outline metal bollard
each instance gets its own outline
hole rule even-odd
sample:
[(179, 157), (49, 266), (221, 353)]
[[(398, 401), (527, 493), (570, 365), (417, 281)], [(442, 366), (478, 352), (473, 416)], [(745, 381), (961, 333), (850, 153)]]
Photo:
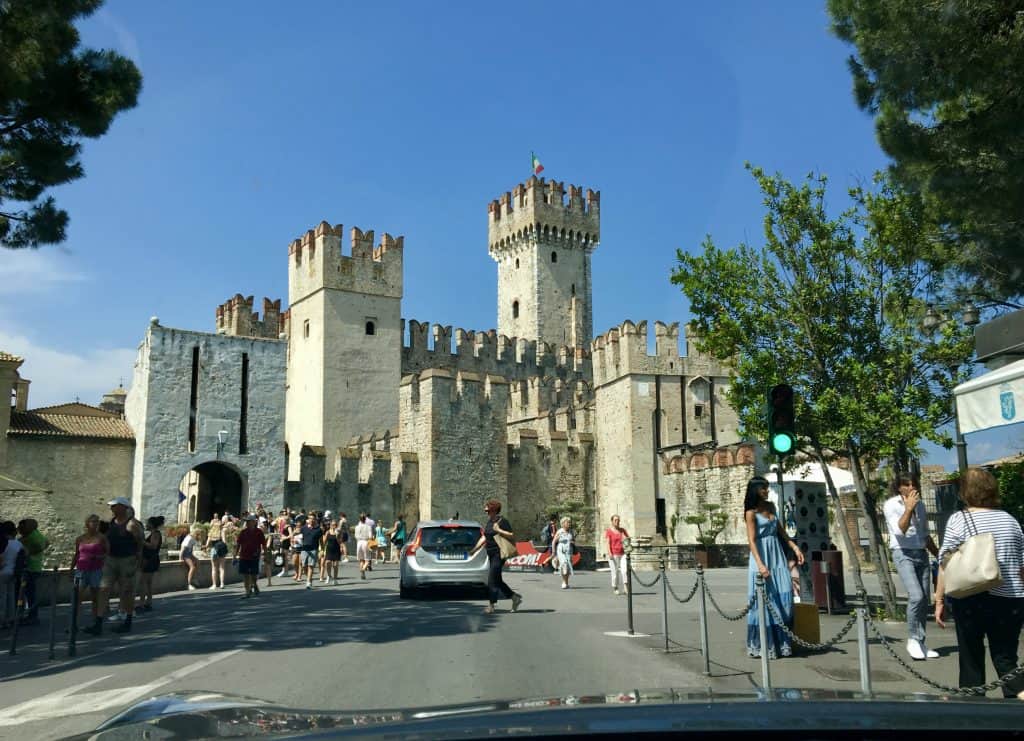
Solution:
[(628, 630), (629, 635), (634, 635), (633, 596), (631, 558), (630, 554), (627, 550), (626, 557), (626, 579), (625, 583), (627, 592)]
[(865, 599), (864, 605), (856, 609), (858, 632), (858, 640), (859, 666), (862, 692), (867, 696), (871, 697), (872, 693), (870, 670), (870, 661), (867, 630), (867, 616), (866, 595), (863, 595)]
[(69, 633), (68, 656), (72, 657), (76, 656), (77, 650), (78, 615), (79, 611), (80, 593), (80, 579), (76, 575), (73, 580), (72, 598), (71, 599), (72, 609)]
[(58, 567), (54, 565), (52, 573), (51, 589), (50, 624), (50, 637), (49, 652), (48, 656), (49, 660), (55, 659), (56, 629), (56, 615), (57, 593)]
[(699, 613), (701, 649), (704, 664), (703, 673), (706, 677), (710, 675), (709, 641), (708, 632), (708, 627), (707, 610), (703, 567), (698, 562), (697, 569), (699, 608)]
[(759, 573), (756, 578), (756, 589), (759, 629), (761, 663), (763, 682), (763, 689), (770, 693), (772, 689), (769, 666), (769, 653), (767, 637), (768, 636), (766, 594), (764, 579)]
[(10, 646), (9, 655), (13, 656), (17, 654), (17, 641), (25, 598), (26, 581), (23, 573), (14, 585), (16, 590), (15, 613)]
[(827, 614), (831, 616), (831, 590), (830, 567), (829, 562), (824, 559), (818, 562), (819, 566), (819, 570), (824, 576), (826, 592), (826, 606)]
[(664, 650), (667, 654), (669, 650), (668, 604), (667, 597), (667, 551), (661, 558), (660, 563), (663, 599), (662, 614), (662, 618), (664, 638)]

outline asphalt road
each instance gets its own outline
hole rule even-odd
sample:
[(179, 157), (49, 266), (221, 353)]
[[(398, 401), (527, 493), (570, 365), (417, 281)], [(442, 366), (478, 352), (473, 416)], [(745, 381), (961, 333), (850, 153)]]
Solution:
[(0, 737), (56, 738), (89, 730), (136, 700), (174, 690), (219, 691), (261, 698), (290, 706), (319, 709), (380, 709), (538, 696), (598, 693), (640, 687), (697, 686), (707, 682), (673, 656), (657, 652), (643, 641), (605, 635), (625, 628), (625, 599), (611, 594), (604, 573), (579, 574), (570, 590), (560, 590), (555, 576), (530, 573), (509, 574), (508, 582), (525, 596), (520, 612), (512, 614), (506, 601), (495, 615), (483, 615), (484, 601), (479, 593), (451, 592), (409, 601), (398, 598), (396, 566), (376, 569), (365, 582), (349, 577), (338, 587), (274, 586), (251, 600), (240, 599), (240, 586), (215, 592), (197, 591), (157, 597), (154, 611), (137, 619), (131, 635), (81, 639), (78, 659), (67, 662), (62, 616), (57, 661), (47, 662), (47, 627), (25, 630), (18, 657), (0, 659)]
[[(397, 566), (378, 566), (367, 581), (358, 580), (350, 563), (342, 585), (308, 590), (281, 579), (255, 599), (242, 600), (240, 587), (157, 596), (154, 611), (138, 618), (130, 635), (80, 639), (78, 658), (66, 658), (68, 606), (59, 607), (57, 659), (48, 661), (48, 625), (24, 630), (17, 657), (0, 654), (0, 738), (52, 739), (90, 730), (129, 704), (154, 695), (181, 690), (216, 691), (254, 697), (297, 708), (348, 710), (407, 708), (485, 700), (609, 693), (639, 688), (702, 687), (747, 689), (761, 685), (760, 662), (745, 656), (746, 620), (726, 621), (709, 606), (711, 676), (702, 676), (697, 599), (681, 605), (669, 594), (669, 650), (665, 652), (661, 585), (634, 588), (636, 637), (626, 637), (626, 599), (610, 592), (607, 572), (579, 572), (568, 590), (560, 590), (557, 576), (529, 572), (508, 574), (507, 581), (525, 596), (520, 612), (512, 614), (506, 601), (495, 615), (483, 615), (483, 594), (451, 590), (409, 601), (398, 598)], [(859, 689), (856, 629), (831, 651), (770, 662), (774, 687)], [(933, 691), (902, 669), (873, 639), (870, 651), (875, 690), (901, 693)], [(932, 680), (955, 685), (957, 669), (955, 634), (931, 626), (928, 641), (943, 657), (913, 665)], [(746, 605), (746, 569), (719, 569), (708, 572), (708, 583), (723, 610), (734, 613)], [(696, 578), (693, 571), (672, 572), (669, 582), (678, 598), (685, 598)], [(821, 639), (833, 636), (846, 621), (846, 615), (821, 616)], [(906, 626), (885, 622), (879, 626), (901, 650)]]

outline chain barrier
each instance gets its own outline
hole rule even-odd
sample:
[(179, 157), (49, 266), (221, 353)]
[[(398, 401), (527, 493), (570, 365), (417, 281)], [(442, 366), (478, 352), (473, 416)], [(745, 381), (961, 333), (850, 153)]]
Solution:
[(745, 608), (735, 615), (730, 615), (723, 611), (721, 607), (716, 602), (710, 589), (704, 580), (704, 591), (712, 605), (721, 617), (729, 621), (738, 621), (746, 617), (756, 603), (756, 594), (751, 597)]
[(649, 583), (645, 583), (640, 579), (638, 574), (635, 570), (631, 569), (632, 579), (641, 586), (645, 588), (649, 588), (655, 586), (661, 578), (661, 573), (659, 572), (654, 580)]
[(786, 624), (777, 611), (775, 606), (765, 595), (765, 600), (768, 611), (777, 625), (794, 644), (808, 650), (815, 651), (822, 651), (831, 649), (844, 638), (856, 623), (857, 617), (855, 611), (851, 612), (849, 619), (834, 637), (822, 643), (815, 643), (806, 641), (797, 636)]
[(668, 578), (666, 572), (665, 582), (669, 592), (675, 600), (681, 604), (685, 604), (692, 600), (696, 594), (701, 581), (700, 578), (695, 579), (693, 586), (685, 598), (681, 598), (677, 595)]
[(980, 686), (963, 688), (944, 685), (930, 679), (914, 669), (892, 646), (889, 639), (883, 634), (869, 614), (866, 614), (866, 622), (887, 653), (910, 674), (927, 685), (946, 693), (970, 696), (983, 696), (991, 690), (1003, 688), (1015, 678), (1024, 674), (1024, 664), (1018, 665), (1015, 669), (996, 680)]

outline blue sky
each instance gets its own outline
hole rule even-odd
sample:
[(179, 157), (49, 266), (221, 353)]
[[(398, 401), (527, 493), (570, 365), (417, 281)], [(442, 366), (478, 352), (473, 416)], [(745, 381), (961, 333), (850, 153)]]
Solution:
[[(885, 164), (869, 118), (855, 107), (845, 60), (850, 50), (830, 35), (823, 4), (745, 2), (634, 4), (603, 2), (430, 3), (390, 2), (223, 3), (110, 1), (80, 27), (85, 45), (117, 49), (137, 61), (145, 80), (138, 107), (120, 116), (104, 138), (84, 143), (85, 178), (54, 193), (72, 218), (66, 245), (36, 252), (0, 252), (0, 348), (25, 356), (33, 406), (79, 398), (92, 403), (130, 373), (136, 346), (153, 314), (165, 325), (213, 331), (214, 308), (236, 292), (287, 299), (287, 244), (321, 220), (406, 235), (404, 317), (475, 329), (495, 326), (495, 265), (487, 255), (486, 204), (528, 177), (531, 149), (542, 159), (546, 176), (602, 190), (602, 242), (593, 259), (595, 332), (627, 320), (687, 321), (685, 298), (667, 281), (676, 248), (697, 249), (707, 232), (722, 246), (760, 237), (763, 211), (755, 184), (742, 165), (747, 160), (797, 180), (812, 170), (829, 174), (837, 195)], [(972, 461), (1021, 448), (1024, 434), (1010, 429), (970, 436)], [(952, 464), (953, 453), (930, 452), (928, 461)]]

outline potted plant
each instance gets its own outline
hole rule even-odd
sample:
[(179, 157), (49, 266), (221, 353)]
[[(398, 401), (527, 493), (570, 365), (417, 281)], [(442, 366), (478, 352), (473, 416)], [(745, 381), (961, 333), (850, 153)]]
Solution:
[(728, 514), (720, 510), (722, 506), (715, 504), (702, 504), (700, 514), (687, 515), (682, 519), (688, 524), (697, 526), (698, 532), (697, 540), (698, 546), (695, 554), (697, 562), (705, 568), (715, 568), (721, 566), (721, 552), (715, 547), (717, 538), (724, 530), (728, 523)]

